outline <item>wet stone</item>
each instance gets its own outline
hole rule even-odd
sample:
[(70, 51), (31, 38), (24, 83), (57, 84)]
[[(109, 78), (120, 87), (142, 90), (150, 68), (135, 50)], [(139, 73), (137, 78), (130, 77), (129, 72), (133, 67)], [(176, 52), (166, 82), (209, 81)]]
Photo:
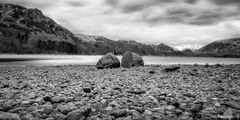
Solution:
[(66, 117), (65, 120), (77, 120), (83, 117), (88, 117), (92, 110), (90, 107), (86, 106), (82, 107), (79, 109), (69, 112)]
[(126, 115), (128, 111), (127, 109), (122, 109), (120, 110), (116, 110), (111, 112), (110, 115), (116, 117), (114, 118), (122, 117), (126, 116)]
[(91, 88), (89, 87), (84, 87), (83, 90), (85, 93), (90, 93), (91, 92)]
[(60, 112), (66, 115), (67, 114), (69, 114), (67, 113), (71, 110), (70, 109), (67, 105), (60, 105), (62, 104), (58, 105), (58, 107), (57, 107)]
[(51, 102), (52, 103), (53, 102), (52, 97), (48, 96), (44, 96), (46, 97), (43, 97), (43, 100), (47, 102)]
[(19, 115), (13, 113), (5, 112), (1, 112), (0, 110), (0, 120), (20, 120), (20, 119)]

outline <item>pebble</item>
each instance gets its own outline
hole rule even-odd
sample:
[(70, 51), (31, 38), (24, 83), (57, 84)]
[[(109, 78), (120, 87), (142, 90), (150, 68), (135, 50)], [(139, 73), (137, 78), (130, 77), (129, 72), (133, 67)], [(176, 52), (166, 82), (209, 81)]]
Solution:
[(85, 93), (91, 93), (91, 88), (89, 87), (84, 87), (83, 90)]
[(65, 120), (77, 120), (83, 117), (88, 117), (91, 112), (92, 109), (88, 106), (83, 106), (85, 107), (82, 107), (79, 109), (69, 112), (66, 117)]
[(64, 120), (66, 116), (62, 114), (58, 113), (56, 114), (52, 117), (56, 120)]
[(143, 116), (138, 112), (134, 110), (131, 111), (132, 119), (135, 120), (144, 120)]
[(143, 90), (131, 90), (127, 92), (129, 93), (138, 94), (143, 94), (147, 92)]
[[(100, 70), (94, 69), (94, 71), (90, 70), (92, 66), (69, 66), (32, 66), (18, 67), (25, 70), (19, 74), (18, 68), (3, 68), (12, 71), (7, 74), (0, 71), (0, 78), (4, 79), (10, 75), (12, 76), (6, 82), (11, 86), (6, 86), (0, 93), (1, 100), (0, 101), (0, 111), (4, 111), (4, 113), (10, 114), (16, 117), (16, 119), (31, 120), (45, 119), (50, 120), (83, 120), (87, 119), (99, 120), (103, 119), (132, 120), (150, 120), (154, 119), (173, 120), (182, 120), (233, 119), (240, 114), (240, 109), (239, 100), (240, 93), (238, 80), (240, 71), (240, 65), (224, 65), (225, 67), (218, 68), (210, 67), (205, 67), (201, 65), (194, 67), (190, 65), (181, 65), (181, 70), (176, 70), (179, 72), (161, 72), (161, 74), (156, 74), (160, 69), (166, 67), (162, 65), (152, 67), (146, 66), (137, 68), (125, 69), (121, 68)], [(21, 82), (15, 80), (23, 75), (27, 75), (26, 79)], [(26, 80), (28, 85), (22, 89), (18, 88), (24, 85)], [(4, 83), (0, 81), (0, 87), (4, 86)], [(188, 72), (192, 72), (195, 76), (191, 76)], [(49, 71), (47, 75), (43, 71)], [(218, 83), (219, 79), (223, 82)], [(62, 83), (65, 87), (61, 88)], [(71, 79), (66, 83), (67, 79)], [(84, 81), (79, 81), (80, 78)]]
[(230, 107), (234, 109), (240, 110), (240, 104), (234, 101), (227, 101), (226, 100), (225, 105)]
[(51, 102), (52, 104), (53, 101), (51, 97), (50, 96), (46, 96), (42, 98), (44, 99), (43, 100), (46, 102)]
[(59, 104), (57, 107), (60, 112), (66, 115), (66, 113), (67, 115), (70, 110), (68, 106), (66, 105)]
[(110, 115), (116, 117), (114, 118), (123, 117), (127, 114), (128, 110), (126, 109), (119, 109), (121, 110), (116, 110), (111, 112)]
[(226, 110), (223, 115), (218, 115), (219, 118), (223, 119), (227, 119), (231, 120), (233, 117), (233, 112), (231, 108), (230, 108)]
[(3, 112), (0, 111), (0, 120), (21, 120), (19, 116), (19, 115), (13, 113)]

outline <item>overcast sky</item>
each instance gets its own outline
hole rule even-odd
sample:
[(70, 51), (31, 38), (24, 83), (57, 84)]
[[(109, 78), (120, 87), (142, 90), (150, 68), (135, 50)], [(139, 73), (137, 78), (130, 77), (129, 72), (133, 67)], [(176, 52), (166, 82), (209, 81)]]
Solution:
[(3, 3), (13, 3), (22, 5), (28, 8), (38, 8), (47, 16), (51, 18), (61, 25), (75, 33), (104, 36), (114, 40), (135, 40), (139, 42), (150, 44), (155, 44), (164, 43), (168, 45), (173, 46), (179, 49), (187, 48), (198, 48), (211, 42), (218, 40), (240, 36), (240, 0), (0, 0)]

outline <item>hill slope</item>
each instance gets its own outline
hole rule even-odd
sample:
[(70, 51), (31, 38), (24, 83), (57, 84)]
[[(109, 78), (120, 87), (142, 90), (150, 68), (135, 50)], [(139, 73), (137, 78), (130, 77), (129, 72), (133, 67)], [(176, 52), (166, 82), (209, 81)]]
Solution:
[[(79, 34), (74, 34), (70, 31), (58, 24), (50, 18), (45, 16), (40, 10), (36, 9), (28, 9), (18, 5), (8, 4), (0, 4), (0, 53), (30, 54), (79, 54), (100, 55), (105, 54), (109, 52), (113, 52), (120, 55), (127, 51), (135, 52), (141, 55), (147, 55), (170, 56), (196, 56), (193, 52), (188, 50), (184, 51), (179, 51), (175, 50), (169, 46), (164, 44), (154, 45), (148, 45), (137, 42), (133, 40), (130, 41), (122, 40), (115, 41), (102, 36), (95, 36)], [(239, 43), (239, 38), (234, 39), (226, 40), (211, 43), (208, 45), (198, 50), (197, 56), (208, 56), (239, 57), (240, 52)]]
[(75, 37), (73, 35), (70, 31), (65, 28), (61, 26), (51, 19), (43, 15), (41, 11), (37, 9), (28, 9), (21, 6), (9, 4), (0, 4), (0, 53), (22, 53), (26, 54), (27, 53), (67, 53), (67, 54), (71, 53), (73, 54), (87, 52), (88, 50), (82, 42), (82, 40)]
[(158, 45), (147, 45), (135, 42), (136, 41), (114, 41), (104, 37), (98, 36), (92, 36), (80, 34), (74, 34), (65, 28), (61, 26), (54, 21), (48, 17), (44, 16), (40, 10), (36, 9), (28, 9), (21, 6), (9, 4), (1, 4), (0, 7), (0, 53), (8, 53), (27, 54), (31, 53), (32, 54), (46, 54), (57, 54), (61, 53), (68, 54), (105, 54), (109, 52), (114, 52), (118, 54), (122, 54), (128, 50), (135, 52), (142, 55), (178, 55), (172, 48), (166, 45), (162, 44)]
[[(179, 51), (176, 51), (172, 48), (171, 47), (164, 44), (163, 43), (158, 45), (148, 45), (136, 42), (137, 41), (131, 40), (129, 41), (125, 40), (121, 40), (115, 41), (102, 36), (98, 36), (80, 35), (74, 35), (76, 36), (80, 38), (80, 39), (85, 38), (84, 40), (89, 43), (90, 43), (95, 46), (98, 50), (97, 54), (105, 54), (109, 52), (113, 52), (118, 55), (122, 55), (124, 52), (128, 51), (132, 51), (137, 53), (141, 55), (153, 55), (170, 56), (178, 56), (185, 55)], [(89, 38), (89, 40), (85, 39), (88, 38)]]
[(213, 42), (203, 47), (198, 50), (198, 55), (202, 56), (206, 56), (223, 57), (240, 57), (240, 38), (234, 38), (230, 39), (218, 41)]

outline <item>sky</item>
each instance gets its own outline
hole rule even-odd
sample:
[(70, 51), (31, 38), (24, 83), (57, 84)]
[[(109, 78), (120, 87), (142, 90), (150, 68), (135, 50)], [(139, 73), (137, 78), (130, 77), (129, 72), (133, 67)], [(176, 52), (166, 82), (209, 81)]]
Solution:
[(43, 14), (51, 18), (59, 24), (73, 32), (82, 34), (103, 36), (115, 40), (135, 40), (135, 41), (147, 44), (157, 44), (164, 43), (181, 50), (186, 48), (197, 49), (207, 44), (217, 40), (220, 40), (229, 38), (240, 37), (240, 0), (0, 0), (0, 3), (11, 3), (21, 5), (30, 8), (37, 8), (43, 12)]

